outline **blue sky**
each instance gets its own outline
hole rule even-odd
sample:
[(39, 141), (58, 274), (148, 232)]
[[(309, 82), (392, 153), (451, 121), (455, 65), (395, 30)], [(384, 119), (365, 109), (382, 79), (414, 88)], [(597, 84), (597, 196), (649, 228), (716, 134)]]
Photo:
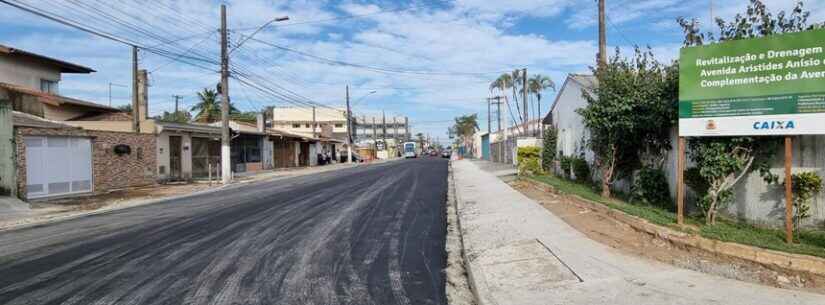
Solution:
[[(150, 70), (150, 113), (157, 114), (174, 108), (173, 95), (183, 95), (182, 107), (191, 106), (196, 100), (195, 92), (205, 87), (213, 87), (219, 79), (218, 67), (211, 62), (218, 60), (219, 3), (227, 3), (232, 41), (236, 43), (259, 26), (276, 17), (289, 16), (291, 20), (268, 27), (233, 53), (231, 63), (247, 77), (246, 84), (233, 80), (229, 88), (234, 104), (243, 110), (258, 110), (267, 105), (298, 107), (302, 101), (309, 100), (334, 107), (343, 107), (345, 85), (351, 84), (353, 101), (375, 91), (357, 102), (354, 107), (355, 114), (386, 113), (409, 116), (415, 131), (445, 138), (450, 119), (461, 114), (478, 113), (482, 129), (486, 129), (486, 98), (489, 94), (488, 85), (500, 72), (526, 67), (529, 72), (547, 75), (560, 85), (568, 73), (587, 72), (594, 61), (597, 47), (596, 0), (523, 0), (305, 1), (269, 0), (217, 1), (212, 0), (108, 1), (95, 0), (55, 1), (26, 0), (18, 2), (36, 7), (146, 46), (164, 50), (170, 54), (183, 54), (200, 68), (149, 52), (141, 52), (141, 67)], [(87, 34), (0, 3), (0, 43), (88, 66), (98, 71), (90, 75), (66, 75), (61, 85), (62, 94), (107, 104), (109, 83), (113, 83), (113, 105), (129, 104), (130, 88), (116, 86), (130, 84), (131, 52), (128, 46)], [(745, 9), (748, 0), (607, 0), (609, 46), (629, 50), (633, 44), (650, 46), (659, 60), (670, 61), (677, 56), (682, 37), (674, 18), (682, 16), (708, 22), (713, 1), (713, 15), (728, 18)], [(807, 0), (813, 22), (825, 19), (825, 0)], [(790, 0), (765, 0), (771, 11), (788, 10), (794, 3)], [(541, 112), (546, 114), (555, 94), (549, 90), (545, 95)], [(334, 64), (330, 61), (356, 64), (352, 66)], [(284, 47), (304, 54), (279, 49), (272, 46)]]

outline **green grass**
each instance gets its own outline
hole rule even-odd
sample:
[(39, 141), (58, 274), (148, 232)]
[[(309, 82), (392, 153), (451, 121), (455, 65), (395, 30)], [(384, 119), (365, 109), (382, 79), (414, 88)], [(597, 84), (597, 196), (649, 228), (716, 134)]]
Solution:
[[(686, 217), (686, 222), (699, 228), (699, 234), (706, 238), (737, 243), (790, 253), (810, 255), (825, 258), (825, 232), (819, 231), (804, 231), (799, 233), (799, 242), (794, 244), (786, 244), (784, 230), (780, 230), (755, 227), (751, 225), (727, 220), (717, 220), (717, 224), (712, 226), (705, 225), (704, 220), (692, 217)], [(676, 225), (676, 217), (675, 213), (656, 207), (652, 206), (629, 203), (620, 199), (605, 199), (591, 186), (567, 180), (554, 176), (542, 175), (528, 178), (549, 185), (559, 191), (566, 194), (576, 195), (584, 199), (605, 205), (609, 207), (646, 220), (658, 225), (679, 229)]]

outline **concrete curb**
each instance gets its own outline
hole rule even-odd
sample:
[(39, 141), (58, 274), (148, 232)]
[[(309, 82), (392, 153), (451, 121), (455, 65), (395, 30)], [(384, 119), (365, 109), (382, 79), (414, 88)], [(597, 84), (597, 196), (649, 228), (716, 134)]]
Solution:
[[(825, 259), (806, 255), (786, 253), (747, 245), (710, 239), (694, 234), (678, 231), (651, 223), (644, 219), (611, 208), (605, 205), (591, 201), (575, 195), (564, 194), (566, 196), (573, 197), (579, 202), (585, 204), (589, 208), (606, 214), (614, 219), (627, 225), (639, 232), (648, 234), (659, 239), (684, 248), (698, 250), (743, 260), (768, 267), (779, 268), (787, 271), (813, 274), (820, 276), (825, 276)], [(561, 193), (551, 186), (528, 178), (518, 178), (532, 187), (545, 192)]]
[(339, 170), (355, 168), (362, 166), (369, 166), (357, 164), (353, 166), (344, 166), (337, 168), (316, 172), (312, 172), (300, 173), (292, 175), (276, 175), (260, 179), (248, 178), (250, 179), (242, 179), (227, 185), (220, 185), (216, 187), (194, 192), (188, 194), (176, 195), (168, 197), (149, 199), (145, 201), (139, 202), (118, 207), (107, 208), (85, 212), (72, 213), (64, 215), (59, 215), (52, 217), (45, 216), (41, 219), (34, 218), (32, 222), (13, 224), (5, 226), (0, 226), (0, 232), (11, 231), (33, 227), (90, 216), (99, 215), (140, 207), (156, 204), (166, 201), (182, 199), (220, 191), (233, 188), (241, 187), (248, 184), (266, 182), (298, 177), (314, 174), (325, 173)]
[(481, 305), (494, 305), (494, 303), (488, 301), (481, 296), (480, 291), (487, 289), (485, 282), (478, 280), (476, 276), (474, 276), (473, 265), (467, 253), (465, 245), (465, 234), (461, 219), (461, 203), (459, 191), (455, 186), (454, 170), (451, 161), (449, 164), (449, 181), (448, 186), (453, 195), (452, 202), (455, 206), (455, 211), (457, 218), (457, 227), (460, 234), (461, 247), (462, 251), (461, 251), (467, 276), (468, 282), (476, 304)]

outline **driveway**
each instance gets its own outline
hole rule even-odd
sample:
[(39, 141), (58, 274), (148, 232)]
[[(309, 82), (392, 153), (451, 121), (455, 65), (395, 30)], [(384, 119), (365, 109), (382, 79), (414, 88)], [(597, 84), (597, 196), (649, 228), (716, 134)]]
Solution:
[(445, 264), (444, 244), (445, 234), (444, 204), (447, 190), (447, 162), (439, 159), (418, 159), (380, 164), (275, 181), (253, 182), (216, 192), (13, 231), (0, 232), (0, 304), (444, 304), (444, 281), (441, 272)]

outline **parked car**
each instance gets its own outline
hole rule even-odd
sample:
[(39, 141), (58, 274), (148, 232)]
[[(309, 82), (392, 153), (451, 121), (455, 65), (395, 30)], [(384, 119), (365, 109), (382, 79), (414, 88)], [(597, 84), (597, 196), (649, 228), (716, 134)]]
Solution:
[(447, 159), (451, 158), (451, 151), (449, 150), (443, 150), (441, 153), (441, 157), (443, 158), (447, 158)]

